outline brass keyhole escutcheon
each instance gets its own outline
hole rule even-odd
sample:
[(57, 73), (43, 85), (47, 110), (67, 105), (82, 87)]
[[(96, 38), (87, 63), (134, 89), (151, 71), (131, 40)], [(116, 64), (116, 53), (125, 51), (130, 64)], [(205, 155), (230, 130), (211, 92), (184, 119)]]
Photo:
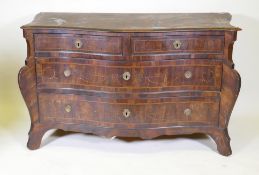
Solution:
[(176, 49), (180, 49), (180, 48), (182, 44), (180, 41), (181, 40), (175, 40), (173, 43), (174, 48)]
[(75, 42), (75, 46), (78, 50), (79, 49), (81, 48), (83, 44), (81, 40), (77, 39)]
[(193, 111), (189, 108), (186, 108), (184, 111), (184, 115), (186, 116), (190, 116), (192, 112)]
[(129, 117), (131, 112), (127, 109), (124, 109), (123, 111), (123, 115), (126, 119), (127, 118)]
[(71, 75), (71, 70), (69, 69), (65, 69), (64, 72), (64, 76), (66, 77), (70, 77)]
[(66, 105), (65, 107), (65, 111), (68, 113), (70, 113), (72, 111), (72, 107), (70, 105)]
[(186, 71), (184, 74), (185, 78), (190, 79), (192, 76), (192, 72), (190, 71)]
[(124, 72), (123, 75), (123, 79), (127, 81), (128, 80), (130, 79), (131, 75), (129, 72)]

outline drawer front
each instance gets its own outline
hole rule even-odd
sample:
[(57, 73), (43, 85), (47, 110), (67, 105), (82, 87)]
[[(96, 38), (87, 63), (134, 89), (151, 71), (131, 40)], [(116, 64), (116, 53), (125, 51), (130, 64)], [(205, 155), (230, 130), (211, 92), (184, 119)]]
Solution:
[(67, 52), (71, 51), (76, 52), (83, 52), (97, 54), (103, 54), (122, 55), (122, 38), (120, 37), (115, 36), (111, 36), (83, 35), (61, 34), (36, 34), (35, 37), (35, 51), (37, 52), (52, 51), (62, 51)]
[(131, 51), (135, 54), (148, 54), (175, 53), (179, 53), (183, 52), (188, 53), (201, 53), (205, 52), (210, 53), (217, 53), (215, 54), (223, 53), (224, 43), (224, 37), (222, 36), (169, 36), (167, 37), (133, 37), (132, 40), (132, 45), (133, 51)]
[(131, 62), (127, 63), (95, 61), (96, 62), (90, 61), (83, 63), (79, 63), (68, 61), (64, 61), (52, 59), (47, 60), (43, 59), (37, 61), (37, 75), (38, 87), (43, 88), (59, 88), (80, 87), (85, 89), (114, 91), (133, 90), (153, 91), (162, 90), (220, 90), (221, 84), (221, 78), (222, 66), (221, 62), (197, 60), (184, 60), (155, 62)]
[(67, 94), (62, 94), (40, 93), (39, 98), (40, 114), (42, 122), (49, 121), (65, 123), (78, 123), (80, 124), (84, 123), (101, 126), (110, 127), (125, 127), (128, 123), (128, 127), (141, 127), (155, 125), (162, 126), (174, 124), (188, 124), (215, 125), (218, 121), (218, 108), (219, 106), (218, 99), (205, 97), (194, 98), (150, 99), (109, 99), (86, 96)]

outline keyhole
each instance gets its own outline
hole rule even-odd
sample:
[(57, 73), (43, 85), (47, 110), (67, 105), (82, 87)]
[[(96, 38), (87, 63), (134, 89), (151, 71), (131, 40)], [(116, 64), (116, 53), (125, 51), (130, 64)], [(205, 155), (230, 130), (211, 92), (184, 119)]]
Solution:
[(125, 80), (129, 80), (131, 75), (130, 74), (129, 72), (124, 72), (123, 75), (123, 79)]
[(75, 47), (77, 48), (81, 48), (82, 47), (82, 43), (79, 39), (75, 41)]
[(123, 114), (124, 117), (127, 118), (130, 116), (130, 111), (128, 109), (124, 109)]
[(173, 45), (175, 49), (179, 49), (181, 46), (181, 42), (179, 40), (175, 40), (177, 41), (174, 41)]

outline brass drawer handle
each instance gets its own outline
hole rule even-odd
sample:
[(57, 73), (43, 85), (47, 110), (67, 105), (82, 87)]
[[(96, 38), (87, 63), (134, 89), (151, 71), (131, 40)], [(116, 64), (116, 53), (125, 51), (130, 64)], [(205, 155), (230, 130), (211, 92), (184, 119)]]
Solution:
[(186, 71), (184, 74), (185, 78), (190, 79), (192, 76), (192, 72), (190, 71)]
[(131, 112), (127, 109), (124, 109), (123, 111), (123, 115), (126, 119), (127, 118), (129, 117)]
[(123, 75), (123, 79), (127, 81), (129, 80), (131, 76), (130, 72), (124, 72)]
[(184, 115), (186, 116), (190, 116), (192, 112), (193, 111), (189, 108), (186, 108), (184, 111)]
[(182, 44), (180, 41), (181, 40), (175, 40), (173, 43), (174, 48), (176, 49), (180, 49), (180, 48)]
[(70, 113), (72, 111), (72, 107), (70, 105), (66, 105), (65, 107), (65, 111), (68, 113)]
[(69, 69), (65, 69), (64, 72), (64, 76), (66, 77), (70, 77), (71, 75), (71, 70)]
[(74, 46), (78, 49), (80, 49), (81, 48), (83, 44), (81, 40), (77, 39), (74, 44), (76, 45)]

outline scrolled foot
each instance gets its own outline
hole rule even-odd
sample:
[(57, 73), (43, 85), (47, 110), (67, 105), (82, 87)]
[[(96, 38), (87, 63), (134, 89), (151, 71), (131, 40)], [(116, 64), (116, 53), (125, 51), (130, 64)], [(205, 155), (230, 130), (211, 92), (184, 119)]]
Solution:
[(29, 134), (29, 138), (27, 144), (28, 149), (33, 150), (35, 150), (39, 148), (41, 144), (41, 141), (43, 136), (47, 130), (41, 127), (37, 126), (32, 126), (30, 131)]
[(217, 145), (217, 149), (220, 154), (224, 156), (228, 156), (232, 154), (232, 152), (230, 144), (230, 137), (229, 137), (227, 129), (226, 129), (218, 131), (214, 134), (210, 134), (213, 139)]

